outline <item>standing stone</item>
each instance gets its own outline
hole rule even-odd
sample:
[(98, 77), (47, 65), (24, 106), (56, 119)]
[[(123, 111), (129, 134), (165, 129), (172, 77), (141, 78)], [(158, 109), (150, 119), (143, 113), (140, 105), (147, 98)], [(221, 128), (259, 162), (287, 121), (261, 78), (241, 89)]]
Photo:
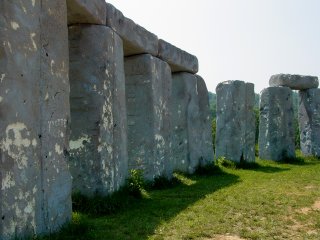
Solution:
[(70, 96), (71, 112), (71, 124), (70, 157), (69, 165), (71, 173), (73, 177), (73, 191), (78, 191), (88, 196), (96, 194), (106, 195), (119, 189), (124, 183), (127, 176), (127, 151), (126, 126), (125, 84), (123, 58), (122, 41), (111, 29), (105, 26), (91, 25), (76, 25), (69, 27), (70, 61), (70, 80), (71, 92)]
[(299, 91), (299, 108), (298, 117), (300, 132), (300, 140), (301, 150), (304, 155), (308, 156), (312, 155), (320, 158), (320, 89), (308, 89), (310, 90)]
[(202, 134), (200, 114), (199, 99), (197, 88), (198, 77), (192, 74), (183, 72), (184, 73), (177, 73), (173, 74), (173, 82), (172, 86), (173, 90), (172, 103), (172, 111), (173, 135), (173, 169), (179, 171), (189, 173), (193, 173), (199, 165), (201, 161), (205, 162), (203, 153), (201, 144)]
[(259, 137), (259, 155), (261, 159), (280, 161), (285, 159), (295, 157), (294, 125), (293, 123), (294, 119), (292, 91), (289, 87), (270, 87), (265, 89), (261, 92), (260, 105), (260, 114)]
[(201, 136), (200, 141), (201, 143), (199, 147), (200, 147), (201, 152), (200, 161), (200, 165), (203, 166), (207, 165), (213, 162), (214, 158), (213, 146), (212, 131), (212, 119), (210, 111), (209, 98), (209, 94), (204, 80), (199, 76), (197, 76), (197, 88), (199, 104), (199, 114), (200, 126), (199, 131)]
[(240, 163), (241, 162), (255, 162), (255, 116), (253, 111), (255, 98), (254, 89), (254, 85), (251, 83), (246, 83), (242, 81), (227, 81), (219, 84), (216, 89), (217, 101), (216, 148), (216, 158), (224, 157), (229, 160)]
[(170, 68), (168, 64), (148, 54), (144, 54), (125, 58), (126, 91), (127, 103), (128, 125), (128, 142), (129, 164), (129, 169), (142, 169), (144, 175), (147, 180), (152, 180), (156, 177), (163, 176), (170, 178), (172, 174), (171, 162), (172, 158), (171, 153), (171, 121), (169, 106), (171, 95), (171, 91), (172, 81)]
[(65, 1), (61, 0), (20, 1), (2, 0), (0, 4), (0, 39), (1, 43), (0, 50), (0, 147), (1, 151), (0, 170), (0, 181), (1, 185), (0, 198), (0, 239), (4, 240), (36, 234), (50, 233), (60, 228), (63, 224), (71, 219), (71, 177), (67, 169), (66, 160), (68, 145), (69, 99), (69, 81), (68, 77), (69, 67), (68, 54), (67, 9)]

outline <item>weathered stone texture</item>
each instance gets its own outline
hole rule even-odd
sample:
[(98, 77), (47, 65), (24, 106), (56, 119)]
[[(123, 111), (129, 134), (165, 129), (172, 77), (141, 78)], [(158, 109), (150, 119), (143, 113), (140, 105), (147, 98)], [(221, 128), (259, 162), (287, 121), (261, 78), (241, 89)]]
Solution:
[(280, 161), (286, 158), (296, 157), (295, 156), (294, 125), (293, 124), (294, 119), (292, 94), (292, 90), (287, 87), (270, 87), (265, 89), (261, 92), (260, 105), (260, 114), (259, 137), (259, 155), (261, 159)]
[(288, 87), (295, 90), (304, 90), (313, 88), (317, 88), (319, 84), (318, 79), (318, 77), (312, 76), (293, 75), (287, 74), (277, 74), (270, 77), (269, 84), (272, 87), (281, 86)]
[(104, 0), (67, 0), (68, 18), (68, 25), (79, 24), (88, 24), (105, 25), (106, 23), (106, 4)]
[(207, 129), (207, 127), (202, 124), (203, 117), (207, 117), (205, 113), (202, 117), (200, 113), (202, 107), (199, 106), (199, 94), (197, 90), (198, 77), (189, 73), (176, 73), (172, 75), (173, 77), (173, 82), (172, 86), (173, 90), (172, 99), (172, 109), (173, 139), (172, 143), (173, 155), (173, 166), (174, 170), (190, 173), (193, 173), (199, 165), (201, 163), (205, 164), (214, 158), (207, 159), (211, 157), (207, 155), (208, 149), (206, 143), (202, 142), (203, 136), (203, 128)]
[(71, 173), (73, 177), (73, 190), (90, 196), (96, 194), (106, 195), (118, 189), (124, 183), (127, 176), (127, 160), (126, 119), (125, 92), (125, 84), (123, 58), (122, 41), (111, 29), (105, 26), (91, 25), (76, 25), (69, 28), (70, 62), (70, 80), (71, 92), (70, 96), (71, 112), (71, 121), (70, 158), (69, 164)]
[(198, 71), (198, 61), (197, 57), (165, 41), (160, 39), (159, 41), (159, 45), (158, 54), (159, 58), (169, 63), (169, 64), (171, 68), (172, 72), (182, 72), (197, 73)]
[(300, 140), (301, 150), (304, 155), (308, 156), (312, 155), (315, 156), (320, 157), (320, 89), (308, 89), (310, 90), (299, 91), (299, 106), (298, 119), (300, 131)]
[(212, 131), (212, 117), (210, 112), (209, 97), (208, 91), (205, 82), (202, 77), (198, 76), (197, 77), (197, 90), (199, 102), (199, 113), (200, 127), (198, 131), (200, 132), (201, 137), (200, 152), (201, 150), (200, 165), (203, 166), (207, 165), (213, 162), (214, 158), (213, 146)]
[(254, 93), (254, 85), (251, 83), (246, 83), (242, 81), (227, 81), (219, 84), (216, 89), (217, 98), (216, 137), (216, 158), (224, 157), (235, 162), (251, 162), (255, 161), (255, 117), (253, 109), (255, 96)]
[(66, 160), (68, 133), (67, 127), (69, 119), (68, 41), (60, 41), (67, 38), (66, 2), (62, 0), (53, 1), (49, 0), (33, 1), (16, 1), (2, 0), (0, 4), (0, 42), (0, 81), (0, 146), (1, 150), (0, 173), (1, 180), (0, 201), (0, 239), (10, 239), (15, 236), (22, 237), (31, 234), (49, 233), (56, 230), (71, 218), (71, 177), (67, 169)]
[(125, 17), (122, 12), (117, 9), (111, 4), (107, 3), (107, 17), (106, 24), (116, 32), (122, 38), (124, 46), (124, 55), (129, 56), (139, 54), (148, 53), (154, 56), (157, 56), (158, 50), (158, 37), (137, 24), (130, 19)]
[(142, 169), (146, 179), (151, 180), (159, 176), (165, 176), (170, 178), (172, 174), (171, 155), (171, 120), (169, 107), (172, 89), (172, 81), (170, 68), (168, 64), (148, 54), (144, 54), (125, 58), (126, 91), (127, 103), (128, 125), (128, 142), (129, 164), (129, 169)]

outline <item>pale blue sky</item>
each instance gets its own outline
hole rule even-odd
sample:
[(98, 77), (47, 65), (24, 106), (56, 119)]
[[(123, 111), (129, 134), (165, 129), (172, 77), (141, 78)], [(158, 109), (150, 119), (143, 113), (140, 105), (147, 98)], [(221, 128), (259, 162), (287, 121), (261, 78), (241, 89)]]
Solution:
[(200, 69), (199, 73), (205, 80), (209, 90), (215, 92), (215, 88), (218, 83), (227, 80), (242, 80), (254, 83), (256, 92), (260, 92), (264, 88), (268, 86), (268, 80), (272, 74), (283, 73), (291, 73), (320, 76), (320, 0), (109, 0), (109, 2), (122, 11), (125, 15), (155, 34), (159, 37), (197, 56), (199, 60)]

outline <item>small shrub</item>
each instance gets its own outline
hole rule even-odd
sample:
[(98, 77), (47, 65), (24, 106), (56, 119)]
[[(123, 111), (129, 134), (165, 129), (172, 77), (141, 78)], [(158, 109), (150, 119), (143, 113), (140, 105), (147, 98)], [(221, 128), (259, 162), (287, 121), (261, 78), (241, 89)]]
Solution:
[(237, 168), (237, 164), (234, 162), (230, 160), (228, 160), (224, 157), (221, 157), (216, 160), (216, 164), (217, 166), (221, 166), (226, 168), (235, 169)]
[(127, 187), (130, 195), (140, 198), (142, 197), (142, 191), (143, 191), (146, 184), (145, 183), (143, 175), (143, 171), (139, 169), (132, 169), (130, 172), (130, 176), (127, 181)]

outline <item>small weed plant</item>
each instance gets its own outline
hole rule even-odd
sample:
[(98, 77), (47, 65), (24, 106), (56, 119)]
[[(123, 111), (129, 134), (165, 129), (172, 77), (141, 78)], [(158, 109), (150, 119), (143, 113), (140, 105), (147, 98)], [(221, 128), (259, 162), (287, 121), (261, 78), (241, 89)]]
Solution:
[(142, 192), (144, 189), (146, 184), (144, 180), (143, 173), (143, 171), (139, 169), (134, 169), (130, 170), (130, 176), (127, 181), (127, 186), (129, 194), (135, 197), (140, 198), (142, 197)]

